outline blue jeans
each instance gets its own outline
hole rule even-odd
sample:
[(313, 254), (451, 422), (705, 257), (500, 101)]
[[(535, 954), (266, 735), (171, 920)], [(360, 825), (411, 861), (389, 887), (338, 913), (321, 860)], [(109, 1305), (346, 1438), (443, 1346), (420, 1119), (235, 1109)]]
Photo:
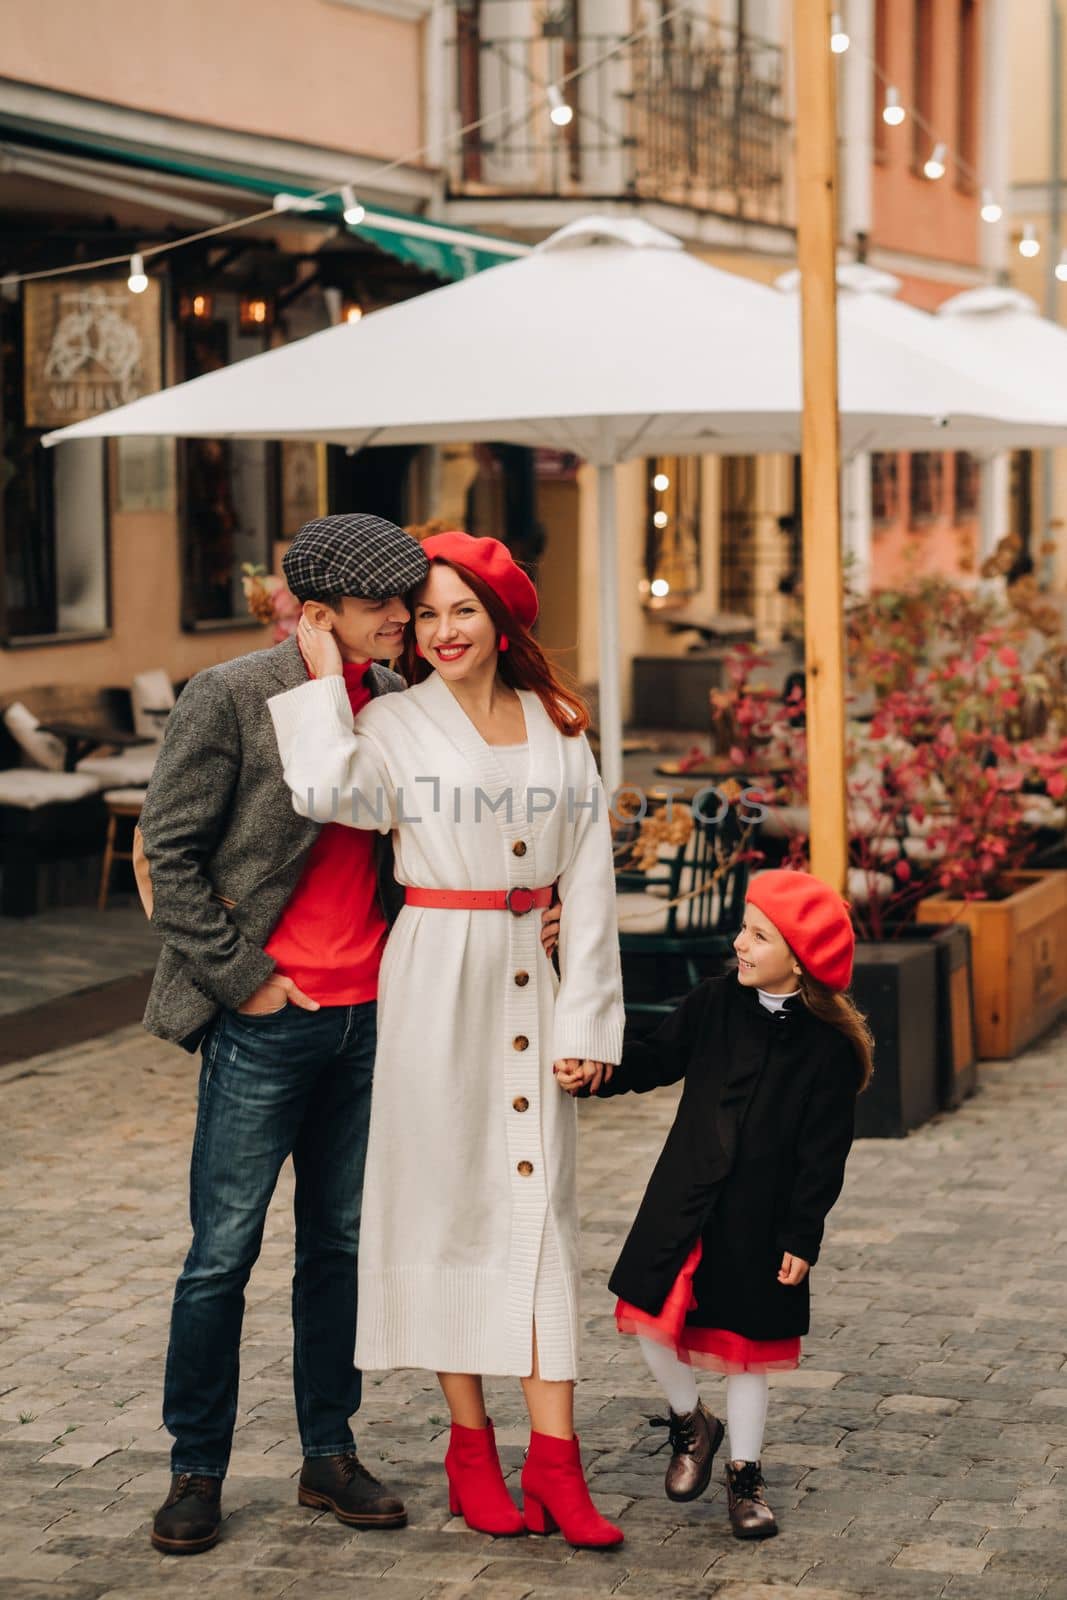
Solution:
[(261, 1247), (265, 1218), (283, 1162), (292, 1155), (295, 1173), (295, 1267), (292, 1296), (294, 1343), (293, 1370), (298, 1425), (305, 1456), (339, 1455), (354, 1443), (348, 1420), (360, 1405), (362, 1378), (353, 1361), (357, 1302), (357, 1253), (376, 1038), (376, 1002), (309, 1011), (291, 1005), (264, 1017), (221, 1011), (203, 1042), (197, 1123), (191, 1163), (190, 1200), (193, 1241), (176, 1287), (165, 1376), (164, 1423), (174, 1438), (171, 1470), (223, 1477), (227, 1471), (237, 1408), (244, 1289)]

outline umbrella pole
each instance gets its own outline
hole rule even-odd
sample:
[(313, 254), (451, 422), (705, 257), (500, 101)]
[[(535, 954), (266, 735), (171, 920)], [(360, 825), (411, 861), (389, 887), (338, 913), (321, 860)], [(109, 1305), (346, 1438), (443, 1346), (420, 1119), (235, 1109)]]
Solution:
[(813, 873), (842, 892), (846, 887), (848, 847), (845, 766), (844, 667), (836, 317), (836, 118), (829, 0), (794, 0), (798, 260), (801, 274), (803, 381), (802, 479), (803, 578), (810, 824), (810, 864)]
[(618, 549), (616, 519), (616, 491), (615, 468), (614, 464), (599, 464), (597, 470), (599, 624), (599, 662), (600, 670), (598, 723), (600, 746), (600, 772), (610, 801), (622, 782), (622, 728), (620, 682)]

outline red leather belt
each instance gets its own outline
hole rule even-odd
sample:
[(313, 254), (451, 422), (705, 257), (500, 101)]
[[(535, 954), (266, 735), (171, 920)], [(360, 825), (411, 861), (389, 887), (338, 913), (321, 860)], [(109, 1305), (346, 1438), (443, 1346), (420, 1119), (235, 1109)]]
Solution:
[(522, 916), (537, 908), (547, 908), (552, 904), (554, 889), (550, 886), (536, 889), (517, 887), (504, 891), (446, 890), (412, 887), (405, 888), (405, 904), (417, 908), (509, 911), (516, 916)]

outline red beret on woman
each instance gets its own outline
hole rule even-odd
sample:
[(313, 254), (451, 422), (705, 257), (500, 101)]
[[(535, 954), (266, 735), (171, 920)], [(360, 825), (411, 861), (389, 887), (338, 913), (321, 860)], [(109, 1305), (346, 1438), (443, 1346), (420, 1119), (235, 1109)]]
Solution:
[(430, 561), (438, 558), (466, 569), (480, 579), (496, 594), (511, 614), (526, 630), (532, 626), (538, 614), (538, 596), (533, 583), (501, 541), (490, 537), (477, 537), (458, 530), (430, 535), (422, 543), (421, 549)]

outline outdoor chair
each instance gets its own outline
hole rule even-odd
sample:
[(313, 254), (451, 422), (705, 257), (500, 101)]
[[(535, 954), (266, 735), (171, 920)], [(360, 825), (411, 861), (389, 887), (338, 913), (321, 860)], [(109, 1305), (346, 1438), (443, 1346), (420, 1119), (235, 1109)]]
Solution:
[(617, 873), (616, 883), (627, 1022), (636, 1034), (647, 1032), (672, 1011), (701, 978), (715, 974), (729, 955), (741, 924), (749, 869), (747, 861), (731, 859), (742, 846), (744, 832), (733, 809), (719, 822), (696, 818), (689, 840), (664, 861), (662, 871)]

